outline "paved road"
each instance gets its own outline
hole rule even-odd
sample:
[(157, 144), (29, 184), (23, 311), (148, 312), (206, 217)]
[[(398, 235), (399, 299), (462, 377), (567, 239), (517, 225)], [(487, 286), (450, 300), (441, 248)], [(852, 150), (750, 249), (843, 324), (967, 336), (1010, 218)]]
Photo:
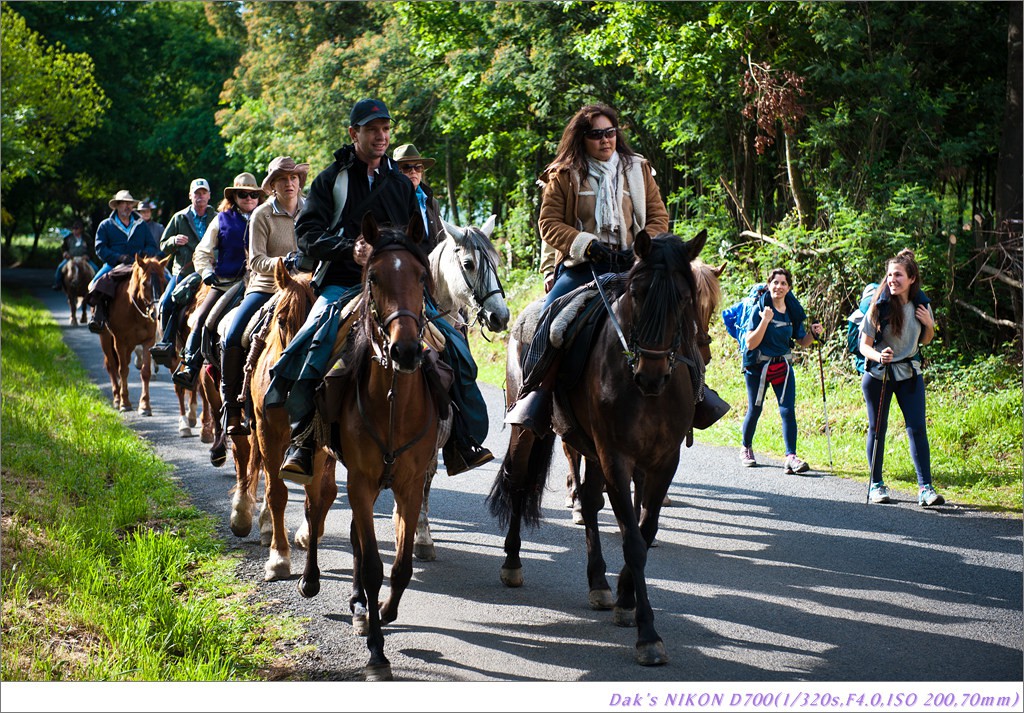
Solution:
[[(583, 534), (563, 505), (563, 471), (552, 473), (545, 498), (545, 523), (527, 536), (523, 554), (526, 587), (509, 591), (498, 581), (503, 536), (483, 505), (498, 463), (453, 477), (438, 473), (431, 513), (439, 559), (417, 564), (397, 622), (386, 629), (386, 647), (397, 681), (601, 682), (921, 682), (1020, 681), (1022, 677), (1022, 520), (995, 516), (954, 504), (925, 511), (918, 507), (912, 492), (897, 492), (895, 505), (865, 506), (865, 484), (814, 472), (810, 477), (784, 476), (778, 463), (745, 470), (739, 465), (738, 450), (697, 444), (684, 453), (648, 569), (656, 621), (671, 658), (667, 666), (645, 669), (632, 661), (633, 632), (613, 626), (610, 613), (588, 609)], [(317, 599), (302, 600), (293, 580), (262, 583), (264, 553), (255, 535), (240, 541), (227, 528), (232, 470), (210, 466), (205, 444), (176, 436), (176, 406), (168, 372), (161, 370), (154, 380), (154, 417), (125, 416), (126, 422), (151, 441), (197, 504), (219, 518), (221, 536), (241, 557), (238, 571), (274, 609), (309, 618), (307, 640), (316, 650), (299, 657), (300, 676), (314, 680), (357, 681), (366, 656), (363, 641), (353, 635), (346, 603), (350, 585), (349, 523), (343, 476), (320, 553), (324, 587)], [(83, 327), (67, 327), (67, 305), (46, 287), (46, 270), (33, 277), (6, 270), (3, 285), (29, 279), (104, 393), (110, 394), (96, 338)], [(501, 428), (501, 391), (485, 386), (492, 426), (487, 445), (500, 456), (508, 436)], [(390, 493), (383, 494), (375, 512), (387, 568), (393, 555)], [(607, 508), (601, 515), (610, 572), (622, 566), (618, 532)], [(288, 518), (294, 528), (301, 519), (301, 490), (293, 486)], [(305, 556), (295, 550), (292, 571), (299, 573)], [(138, 373), (132, 369), (133, 395), (138, 392)]]

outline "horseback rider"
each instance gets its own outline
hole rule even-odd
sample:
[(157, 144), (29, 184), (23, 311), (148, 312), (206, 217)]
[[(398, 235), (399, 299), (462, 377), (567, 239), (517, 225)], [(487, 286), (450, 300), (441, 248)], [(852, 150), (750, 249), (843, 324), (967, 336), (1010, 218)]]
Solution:
[[(62, 243), (62, 259), (55, 271), (52, 289), (56, 291), (62, 290), (63, 274), (63, 269), (70, 260), (76, 257), (89, 256), (89, 243), (83, 232), (84, 226), (82, 219), (77, 218), (72, 222), (71, 232), (64, 236)], [(90, 258), (89, 264), (94, 274), (99, 270)]]
[[(224, 189), (224, 197), (218, 208), (218, 212), (196, 248), (193, 257), (194, 268), (204, 283), (211, 287), (206, 297), (196, 311), (194, 327), (189, 334), (180, 363), (172, 376), (173, 382), (190, 390), (195, 388), (204, 358), (202, 347), (205, 331), (211, 330), (205, 337), (208, 341), (216, 324), (207, 325), (208, 318), (223, 297), (245, 277), (249, 219), (252, 212), (263, 200), (265, 194), (252, 173), (244, 172), (234, 178), (233, 185)], [(242, 287), (238, 287), (231, 293), (239, 297)], [(221, 305), (217, 313), (222, 314), (225, 305)]]
[[(572, 118), (564, 130), (554, 159), (539, 178), (543, 190), (538, 225), (541, 239), (556, 250), (555, 279), (543, 302), (545, 311), (559, 298), (605, 274), (623, 272), (633, 265), (633, 240), (642, 230), (652, 237), (668, 231), (669, 217), (649, 162), (630, 147), (619, 125), (618, 112), (606, 104), (597, 103), (583, 106)], [(537, 363), (546, 371), (525, 378), (522, 391), (504, 419), (506, 423), (519, 425), (543, 436), (550, 430), (553, 390), (561, 360), (557, 355)], [(549, 349), (546, 331), (538, 330), (530, 352), (537, 354)], [(718, 396), (706, 387), (704, 405)], [(729, 408), (722, 401), (715, 410), (720, 418)], [(696, 427), (705, 427), (706, 418), (695, 418)]]
[(295, 221), (304, 202), (302, 192), (310, 167), (308, 163), (297, 164), (290, 156), (277, 156), (269, 163), (266, 176), (262, 183), (262, 190), (272, 197), (255, 209), (250, 217), (247, 261), (249, 273), (245, 295), (224, 335), (221, 351), (221, 384), (223, 401), (226, 411), (225, 433), (230, 436), (249, 435), (248, 425), (243, 422), (243, 404), (240, 400), (246, 356), (243, 339), (248, 326), (253, 317), (275, 294), (274, 270), (278, 262), (296, 249)]
[(151, 355), (158, 364), (170, 368), (176, 350), (175, 345), (181, 309), (190, 302), (198, 288), (198, 280), (184, 296), (180, 293), (175, 297), (176, 288), (185, 278), (194, 273), (193, 254), (206, 230), (217, 215), (217, 211), (209, 208), (210, 186), (206, 178), (196, 178), (191, 182), (189, 190), (190, 205), (174, 214), (163, 232), (160, 247), (166, 255), (173, 255), (172, 275), (160, 301), (161, 329), (161, 340), (150, 348)]
[[(362, 267), (371, 251), (360, 235), (362, 218), (368, 211), (380, 222), (403, 227), (420, 214), (413, 184), (387, 155), (391, 130), (391, 117), (385, 104), (378, 99), (362, 99), (350, 111), (349, 136), (352, 142), (335, 152), (335, 160), (315, 178), (296, 225), (299, 253), (288, 262), (309, 271), (318, 260), (313, 282), (319, 295), (306, 321), (272, 369), (272, 379), (264, 403), (269, 407), (285, 404), (289, 414), (292, 440), (282, 465), (282, 478), (293, 472), (301, 482), (311, 476), (313, 452), (317, 446), (312, 426), (315, 413), (314, 390), (327, 371), (330, 353), (337, 331), (341, 308), (362, 292)], [(450, 475), (493, 460), (493, 454), (478, 444), (480, 433), (470, 434), (456, 412), (450, 449), (445, 450), (446, 466), (451, 452)], [(467, 353), (461, 353), (455, 358), (465, 358)]]
[(160, 249), (144, 222), (135, 210), (137, 203), (128, 190), (121, 190), (108, 203), (113, 213), (99, 224), (96, 235), (96, 252), (103, 264), (91, 282), (89, 300), (94, 308), (88, 324), (89, 331), (99, 334), (105, 329), (109, 307), (109, 295), (95, 288), (104, 276), (119, 265), (131, 265), (137, 255), (153, 257), (161, 257)]

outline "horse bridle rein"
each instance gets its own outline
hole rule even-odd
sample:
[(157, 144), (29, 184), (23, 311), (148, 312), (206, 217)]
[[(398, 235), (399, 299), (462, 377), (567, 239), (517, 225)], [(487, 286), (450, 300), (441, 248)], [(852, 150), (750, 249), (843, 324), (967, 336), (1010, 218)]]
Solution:
[(136, 301), (135, 293), (130, 295), (130, 302), (142, 317), (151, 321), (156, 321), (157, 318), (156, 309), (160, 296), (157, 289), (156, 283), (151, 273), (147, 273), (147, 278), (146, 283), (149, 286), (151, 295), (149, 300), (145, 301), (142, 308)]
[[(482, 315), (484, 311), (484, 305), (491, 296), (499, 294), (505, 299), (505, 294), (500, 281), (497, 276), (497, 268), (487, 256), (482, 254), (481, 248), (473, 248), (478, 257), (477, 263), (480, 268), (477, 283), (473, 283), (461, 260), (457, 260), (465, 284), (471, 288), (471, 295), (476, 308), (476, 313), (473, 324), (477, 323), (481, 324), (481, 333), (485, 340), (490, 341), (483, 332), (483, 322)], [(493, 274), (496, 287), (481, 295), (479, 292), (486, 288), (488, 276)]]

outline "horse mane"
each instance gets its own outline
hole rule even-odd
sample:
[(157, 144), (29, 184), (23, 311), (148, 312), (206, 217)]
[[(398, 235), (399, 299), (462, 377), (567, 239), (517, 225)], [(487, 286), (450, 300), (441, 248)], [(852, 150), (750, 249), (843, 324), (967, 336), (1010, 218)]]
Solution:
[(482, 230), (475, 226), (471, 226), (464, 229), (464, 236), (465, 242), (469, 248), (475, 251), (480, 251), (485, 258), (493, 267), (497, 268), (500, 262), (500, 256), (495, 246), (488, 236), (484, 234)]
[(282, 345), (286, 344), (303, 325), (315, 299), (311, 282), (312, 274), (304, 273), (294, 277), (289, 274), (282, 261), (279, 261), (275, 268), (275, 282), (278, 292), (277, 302), (274, 308), (271, 332), (276, 334)]
[[(639, 273), (658, 269), (663, 266), (668, 274), (677, 273), (682, 275), (689, 288), (695, 305), (698, 298), (698, 291), (688, 251), (682, 239), (677, 235), (670, 233), (662, 233), (652, 239), (649, 253), (642, 259), (637, 261), (629, 271), (623, 288), (624, 292), (628, 292), (628, 285)], [(680, 301), (683, 297), (674, 287), (670, 280), (655, 279), (652, 283), (652, 293), (647, 296), (654, 299), (653, 306), (654, 312), (648, 316), (651, 320), (648, 326), (654, 332), (641, 337), (646, 340), (657, 341), (661, 336), (659, 332), (664, 325), (662, 310), (668, 309), (672, 303)], [(693, 339), (694, 320), (684, 319), (682, 325), (684, 341), (688, 342)]]
[(155, 276), (162, 276), (165, 270), (164, 262), (154, 257), (138, 257), (133, 266), (128, 285), (128, 293), (134, 299), (146, 301), (145, 286), (148, 281)]

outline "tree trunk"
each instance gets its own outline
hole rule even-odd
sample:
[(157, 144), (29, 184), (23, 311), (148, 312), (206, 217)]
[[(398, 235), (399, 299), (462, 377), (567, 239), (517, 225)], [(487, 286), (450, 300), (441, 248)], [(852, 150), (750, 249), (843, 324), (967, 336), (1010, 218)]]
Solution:
[(451, 218), (451, 223), (455, 225), (461, 225), (458, 210), (454, 187), (453, 168), (450, 145), (450, 140), (446, 136), (445, 159), (445, 168), (447, 197)]
[(1024, 127), (1022, 123), (1021, 93), (1024, 82), (1024, 60), (1022, 56), (1022, 4), (1013, 2), (1009, 7), (1007, 85), (1006, 98), (999, 151), (997, 170), (995, 204), (995, 228), (1003, 233), (1003, 220), (1019, 220), (1023, 217), (1021, 200), (1024, 193), (1024, 174), (1022, 170), (1024, 155)]
[(795, 138), (784, 132), (785, 156), (790, 188), (801, 226), (806, 229), (813, 228), (815, 216), (812, 205), (807, 195), (801, 170), (798, 164), (798, 158)]

